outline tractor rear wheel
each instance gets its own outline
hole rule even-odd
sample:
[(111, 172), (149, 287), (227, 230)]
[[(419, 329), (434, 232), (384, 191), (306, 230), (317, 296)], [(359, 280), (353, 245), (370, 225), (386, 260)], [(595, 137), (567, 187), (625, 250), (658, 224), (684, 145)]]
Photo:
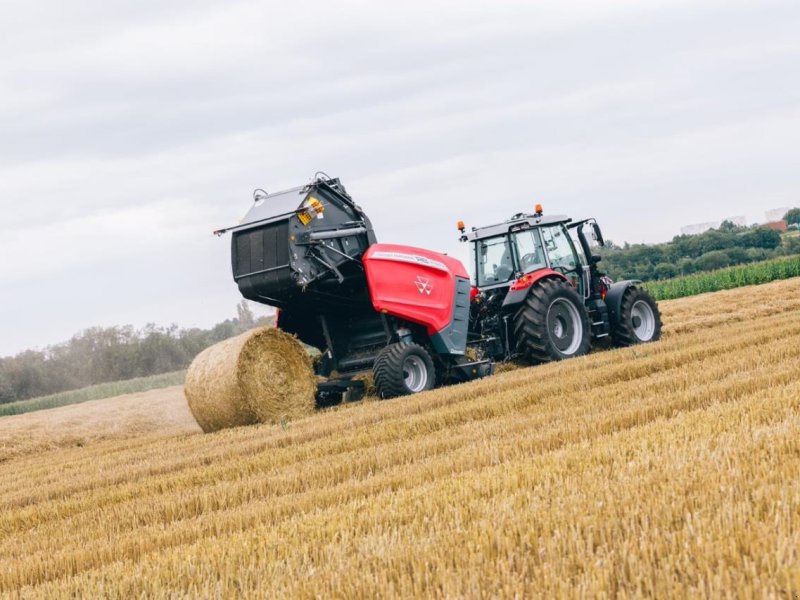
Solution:
[(374, 383), (378, 396), (383, 399), (387, 399), (432, 389), (435, 385), (436, 375), (433, 361), (429, 353), (422, 347), (416, 344), (404, 342), (392, 344), (382, 349), (376, 359), (373, 367)]
[(661, 338), (661, 316), (656, 302), (648, 292), (638, 287), (630, 287), (624, 293), (620, 307), (618, 322), (614, 323), (612, 334), (616, 346), (628, 346), (655, 341)]
[(561, 279), (547, 278), (539, 282), (532, 287), (525, 301), (514, 317), (514, 330), (517, 351), (534, 363), (541, 363), (565, 359), (586, 354), (590, 348), (590, 328), (588, 314), (582, 299), (571, 285)]

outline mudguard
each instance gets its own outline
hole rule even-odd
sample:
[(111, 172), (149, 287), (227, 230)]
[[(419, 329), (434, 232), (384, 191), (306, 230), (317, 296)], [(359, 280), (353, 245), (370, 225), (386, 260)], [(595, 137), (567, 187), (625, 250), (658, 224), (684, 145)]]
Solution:
[(609, 315), (612, 327), (619, 322), (619, 316), (624, 295), (627, 290), (632, 287), (636, 287), (643, 282), (640, 280), (625, 280), (612, 284), (606, 296), (605, 301), (609, 311)]
[(503, 302), (503, 308), (510, 308), (522, 303), (527, 297), (530, 289), (533, 285), (545, 278), (549, 277), (553, 277), (568, 281), (563, 274), (551, 269), (543, 269), (522, 276), (513, 283)]

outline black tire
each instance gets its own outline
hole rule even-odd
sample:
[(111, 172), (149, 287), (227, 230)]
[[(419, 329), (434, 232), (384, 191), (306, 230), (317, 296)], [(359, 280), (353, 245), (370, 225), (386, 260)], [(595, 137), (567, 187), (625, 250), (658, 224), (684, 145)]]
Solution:
[(615, 344), (623, 347), (656, 341), (660, 339), (662, 322), (661, 315), (656, 302), (647, 291), (639, 287), (631, 286), (624, 293), (620, 308), (618, 321), (613, 324), (612, 336)]
[(517, 352), (534, 364), (560, 360), (584, 355), (589, 352), (591, 339), (589, 319), (583, 300), (568, 282), (554, 278), (548, 278), (540, 281), (532, 286), (525, 301), (514, 316), (514, 332)]
[(413, 343), (394, 343), (381, 350), (373, 365), (374, 383), (378, 397), (387, 399), (411, 394), (432, 389), (436, 381), (436, 374), (431, 355), (422, 347)]

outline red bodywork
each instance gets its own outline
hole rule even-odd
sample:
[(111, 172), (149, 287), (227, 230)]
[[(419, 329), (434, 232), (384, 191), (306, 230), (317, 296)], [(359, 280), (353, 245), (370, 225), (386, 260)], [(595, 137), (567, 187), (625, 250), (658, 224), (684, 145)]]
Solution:
[(512, 283), (509, 291), (517, 291), (526, 290), (534, 284), (544, 278), (554, 276), (568, 282), (566, 277), (561, 273), (549, 268), (545, 268), (524, 275)]
[(454, 315), (456, 282), (457, 277), (469, 279), (469, 275), (461, 262), (448, 256), (420, 248), (390, 244), (374, 244), (368, 249), (363, 258), (371, 300), (376, 310), (425, 326), (429, 335), (434, 335), (450, 325)]

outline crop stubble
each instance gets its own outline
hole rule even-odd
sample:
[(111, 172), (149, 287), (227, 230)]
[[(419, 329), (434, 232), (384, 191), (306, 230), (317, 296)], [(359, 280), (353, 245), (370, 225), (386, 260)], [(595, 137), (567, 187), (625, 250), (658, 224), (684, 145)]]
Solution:
[(71, 450), (17, 458), (0, 465), (0, 591), (26, 597), (76, 595), (114, 597), (236, 596), (301, 597), (554, 595), (789, 595), (800, 591), (800, 383), (800, 280), (662, 303), (666, 338), (659, 344), (599, 353), (558, 364), (512, 371), (489, 379), (390, 402), (367, 401), (295, 421), (287, 432), (275, 426), (254, 426), (212, 434), (107, 441)]

